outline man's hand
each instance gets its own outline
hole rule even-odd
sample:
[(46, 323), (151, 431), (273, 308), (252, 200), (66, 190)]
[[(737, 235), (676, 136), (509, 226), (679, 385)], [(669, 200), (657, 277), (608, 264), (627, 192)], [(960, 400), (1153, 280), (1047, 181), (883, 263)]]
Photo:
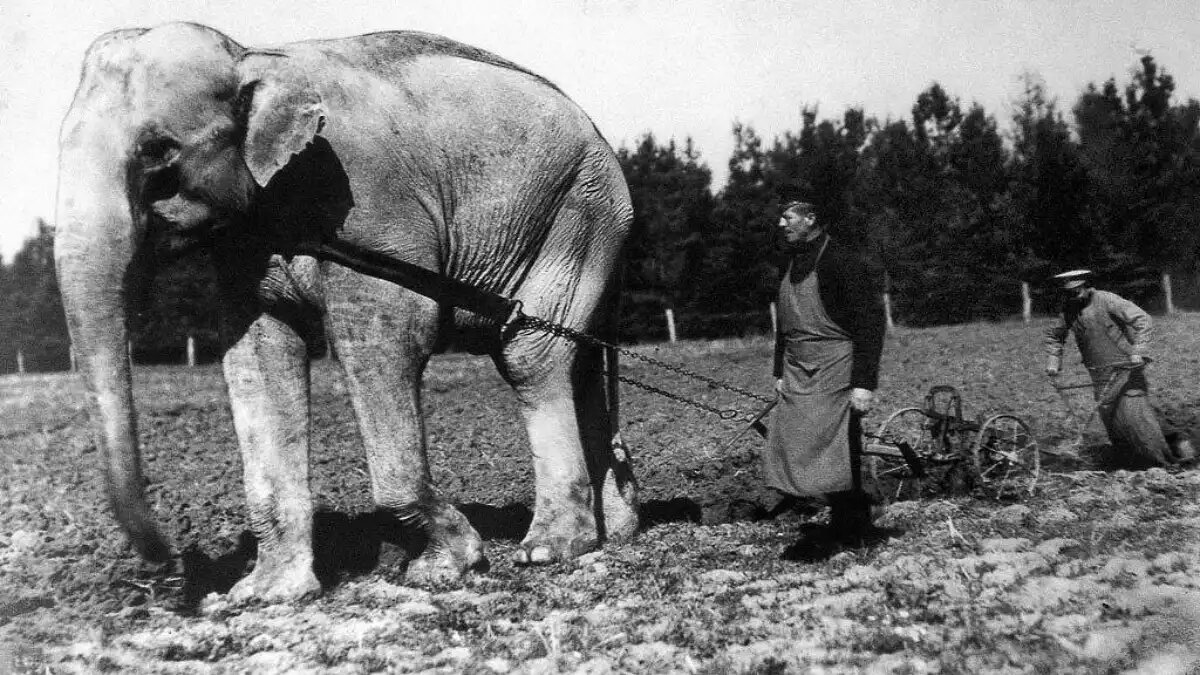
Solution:
[(873, 391), (860, 388), (855, 388), (851, 390), (850, 401), (852, 409), (860, 413), (865, 413), (869, 412), (873, 404)]
[(776, 393), (782, 393), (783, 387), (783, 379), (778, 377), (775, 381), (775, 389)]
[(1144, 364), (1144, 359), (1142, 355), (1138, 354), (1132, 354), (1130, 357), (1130, 361), (1131, 365), (1136, 366), (1140, 366)]
[(1059, 374), (1059, 369), (1055, 366), (1048, 366), (1045, 371), (1047, 376), (1052, 377), (1057, 377)]

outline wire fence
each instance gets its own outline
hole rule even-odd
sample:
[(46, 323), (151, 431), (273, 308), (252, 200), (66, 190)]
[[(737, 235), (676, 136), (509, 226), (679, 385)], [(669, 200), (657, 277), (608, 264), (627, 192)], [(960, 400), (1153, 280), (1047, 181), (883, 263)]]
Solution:
[[(623, 335), (637, 337), (625, 342), (670, 342), (772, 335), (777, 325), (777, 307), (772, 303), (764, 309), (739, 312), (680, 312), (664, 306), (652, 317), (642, 308), (637, 316), (622, 316), (623, 322), (637, 322), (636, 331), (622, 330)], [(17, 347), (0, 355), (0, 374), (77, 370), (76, 354), (66, 338), (30, 347)], [(169, 364), (195, 366), (219, 361), (220, 349), (213, 336), (188, 335), (184, 344), (139, 346), (129, 343), (127, 351), (132, 362), (140, 364)], [(1169, 275), (1163, 273), (1158, 291), (1145, 305), (1154, 314), (1173, 314), (1181, 310), (1200, 310), (1200, 277), (1187, 277), (1182, 284), (1173, 281)], [(1052, 314), (1056, 310), (1053, 290), (1032, 288), (1028, 282), (1020, 282), (1020, 305), (1004, 318), (1029, 322), (1036, 316)], [(884, 293), (882, 299), (888, 327), (903, 326), (904, 322), (895, 320), (892, 294)], [(322, 333), (321, 343), (310, 351), (313, 356), (333, 355)]]

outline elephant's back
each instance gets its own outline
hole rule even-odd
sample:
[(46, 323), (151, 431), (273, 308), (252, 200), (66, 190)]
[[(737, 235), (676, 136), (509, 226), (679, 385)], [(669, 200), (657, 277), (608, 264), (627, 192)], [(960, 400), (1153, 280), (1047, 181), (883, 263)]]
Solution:
[(562, 93), (555, 84), (543, 77), (517, 64), (491, 52), (436, 34), (417, 31), (388, 31), (370, 33), (346, 38), (313, 40), (294, 43), (288, 47), (317, 49), (361, 69), (372, 70), (384, 76), (425, 57), (442, 57), (470, 61), (522, 74), (537, 81), (541, 85)]
[(435, 34), (412, 31), (371, 33), (347, 38), (302, 41), (271, 49), (251, 50), (297, 57), (313, 75), (321, 68), (327, 69), (323, 81), (350, 94), (349, 98), (366, 98), (379, 101), (400, 99), (417, 113), (448, 113), (456, 119), (464, 112), (483, 111), (493, 119), (511, 118), (514, 122), (534, 116), (558, 126), (569, 135), (590, 143), (596, 139), (603, 140), (589, 116), (556, 85), (540, 75), (488, 51)]
[[(262, 51), (305, 57), (313, 68), (325, 65), (334, 69), (325, 80), (337, 88), (358, 90), (356, 94), (347, 91), (348, 99), (400, 102), (402, 108), (430, 115), (442, 113), (449, 119), (461, 119), (463, 112), (485, 116), (511, 129), (535, 117), (546, 123), (556, 138), (546, 139), (572, 146), (574, 140), (590, 148), (612, 153), (612, 147), (600, 132), (589, 115), (553, 82), (538, 74), (491, 52), (435, 34), (416, 31), (387, 31), (342, 38), (301, 41)], [(381, 97), (381, 89), (392, 90)]]

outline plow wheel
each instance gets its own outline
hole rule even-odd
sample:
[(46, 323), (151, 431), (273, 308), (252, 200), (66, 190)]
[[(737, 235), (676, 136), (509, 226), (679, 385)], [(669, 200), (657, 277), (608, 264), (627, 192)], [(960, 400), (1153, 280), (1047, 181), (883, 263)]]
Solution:
[[(888, 417), (880, 426), (874, 438), (864, 449), (863, 468), (869, 479), (868, 488), (877, 497), (886, 502), (920, 498), (925, 457), (931, 452), (932, 438), (930, 431), (930, 420), (921, 408), (912, 407), (898, 410)], [(905, 458), (902, 446), (906, 446), (920, 460), (921, 468), (916, 470)]]
[(981, 426), (977, 439), (971, 450), (977, 476), (981, 489), (990, 496), (997, 498), (1017, 498), (1032, 494), (1040, 473), (1040, 454), (1033, 433), (1025, 422), (1013, 415), (1001, 414), (987, 419)]

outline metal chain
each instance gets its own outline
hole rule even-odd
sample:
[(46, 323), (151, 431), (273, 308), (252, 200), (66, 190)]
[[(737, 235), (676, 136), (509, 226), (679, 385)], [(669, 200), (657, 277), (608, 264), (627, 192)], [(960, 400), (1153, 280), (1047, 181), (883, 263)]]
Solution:
[(689, 398), (618, 374), (617, 378), (619, 381), (652, 393), (657, 394), (676, 401), (716, 415), (726, 420), (736, 419), (741, 414), (738, 410), (718, 408), (700, 401)]
[[(729, 391), (764, 404), (770, 404), (773, 400), (745, 389), (655, 358), (644, 355), (575, 329), (537, 317), (521, 313), (515, 321), (516, 327), (540, 330), (585, 344), (612, 349), (625, 356), (644, 362), (661, 369), (703, 382), (712, 387)], [(726, 420), (738, 418), (741, 413), (733, 409), (722, 409), (618, 374), (618, 379), (622, 382), (649, 392), (661, 395), (676, 401), (717, 415)]]

